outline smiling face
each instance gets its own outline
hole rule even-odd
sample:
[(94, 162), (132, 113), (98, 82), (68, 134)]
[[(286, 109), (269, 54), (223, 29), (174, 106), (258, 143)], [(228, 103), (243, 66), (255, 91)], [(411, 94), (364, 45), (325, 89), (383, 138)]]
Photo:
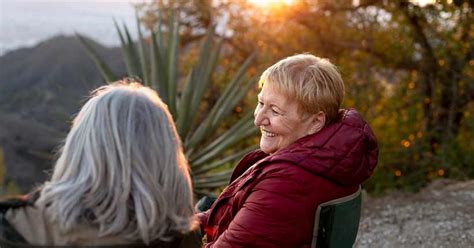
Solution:
[(294, 100), (288, 98), (288, 97), (267, 84), (265, 84), (258, 96), (258, 103), (254, 113), (255, 120), (254, 124), (261, 129), (260, 149), (267, 154), (273, 153), (291, 144), (300, 138), (318, 131), (324, 126), (325, 118), (324, 113), (320, 112), (317, 114), (308, 114), (302, 115), (298, 108), (298, 103)]

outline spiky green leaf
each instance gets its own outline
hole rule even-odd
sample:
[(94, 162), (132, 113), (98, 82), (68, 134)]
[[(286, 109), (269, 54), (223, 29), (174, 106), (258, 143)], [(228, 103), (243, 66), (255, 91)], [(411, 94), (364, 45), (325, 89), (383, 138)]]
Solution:
[(221, 121), (226, 117), (229, 112), (242, 98), (248, 91), (250, 87), (254, 81), (250, 80), (248, 84), (238, 93), (239, 87), (242, 83), (244, 79), (245, 72), (248, 68), (254, 57), (255, 56), (250, 56), (239, 69), (237, 73), (229, 83), (226, 88), (212, 108), (209, 113), (205, 120), (201, 123), (197, 129), (190, 138), (185, 140), (185, 145), (189, 147), (193, 147), (200, 143), (214, 130), (217, 125)]
[(179, 36), (179, 23), (177, 17), (173, 10), (170, 15), (168, 27), (169, 26), (170, 28), (168, 36), (167, 59), (168, 83), (167, 81), (168, 91), (168, 106), (170, 111), (173, 116), (176, 116), (176, 98), (177, 78), (178, 58)]
[(190, 159), (192, 164), (196, 166), (206, 163), (220, 155), (222, 152), (231, 146), (245, 138), (254, 134), (258, 133), (258, 129), (254, 127), (253, 120), (253, 113), (248, 113), (245, 117), (240, 120), (233, 126), (223, 134), (221, 135), (211, 143), (197, 153), (192, 155)]
[(227, 163), (231, 163), (243, 157), (245, 154), (258, 148), (258, 145), (254, 145), (246, 149), (244, 149), (226, 157), (222, 159), (214, 161), (208, 164), (201, 165), (201, 166), (193, 164), (191, 164), (193, 173), (196, 175), (207, 173), (207, 172), (215, 169)]
[(137, 10), (135, 13), (136, 17), (136, 21), (138, 33), (138, 44), (139, 54), (142, 79), (147, 86), (151, 86), (150, 69), (150, 64), (146, 62), (148, 61), (146, 52), (145, 51), (145, 43), (141, 29), (140, 21), (138, 15)]
[(99, 56), (95, 49), (94, 49), (92, 45), (86, 38), (81, 35), (76, 33), (76, 35), (83, 45), (85, 47), (86, 51), (91, 59), (92, 59), (96, 66), (99, 70), (103, 78), (109, 83), (115, 81), (116, 77), (111, 70), (107, 65)]

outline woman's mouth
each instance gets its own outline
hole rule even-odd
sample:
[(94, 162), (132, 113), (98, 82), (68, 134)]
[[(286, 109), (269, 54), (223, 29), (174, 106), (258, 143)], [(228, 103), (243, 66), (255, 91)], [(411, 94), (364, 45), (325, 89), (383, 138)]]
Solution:
[(273, 137), (277, 136), (277, 134), (261, 129), (262, 135), (266, 137)]

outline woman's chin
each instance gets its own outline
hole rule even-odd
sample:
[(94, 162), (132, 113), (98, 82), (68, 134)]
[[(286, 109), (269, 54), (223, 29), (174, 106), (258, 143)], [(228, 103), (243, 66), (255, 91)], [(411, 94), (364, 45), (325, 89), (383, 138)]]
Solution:
[(265, 145), (266, 144), (260, 144), (260, 150), (267, 154), (270, 154), (275, 152), (275, 149), (273, 147)]

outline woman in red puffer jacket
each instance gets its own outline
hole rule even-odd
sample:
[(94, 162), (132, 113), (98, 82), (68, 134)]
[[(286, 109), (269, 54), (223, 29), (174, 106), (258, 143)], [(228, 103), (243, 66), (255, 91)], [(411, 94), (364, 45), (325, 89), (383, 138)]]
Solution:
[(261, 90), (255, 112), (255, 125), (261, 129), (260, 149), (246, 155), (237, 166), (232, 176), (230, 185), (226, 188), (208, 211), (199, 214), (201, 229), (207, 237), (206, 247), (310, 247), (316, 209), (322, 203), (354, 193), (362, 182), (371, 175), (377, 163), (378, 150), (376, 138), (368, 125), (354, 109), (340, 110), (344, 94), (344, 84), (336, 67), (327, 60), (306, 54), (286, 58), (267, 69), (262, 75), (260, 81)]

